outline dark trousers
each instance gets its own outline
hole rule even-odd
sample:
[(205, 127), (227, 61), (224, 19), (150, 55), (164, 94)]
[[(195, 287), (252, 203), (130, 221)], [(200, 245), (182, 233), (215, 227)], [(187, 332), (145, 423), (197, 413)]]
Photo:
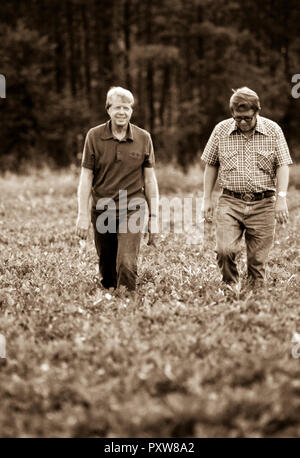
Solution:
[(99, 213), (92, 210), (92, 221), (94, 232), (94, 237), (97, 253), (99, 257), (99, 270), (102, 277), (102, 284), (104, 288), (117, 288), (123, 285), (129, 290), (135, 290), (137, 277), (137, 261), (139, 252), (142, 232), (132, 233), (128, 231), (124, 233), (120, 232), (120, 219), (116, 216), (116, 231), (112, 232), (100, 233), (97, 229), (96, 224)]

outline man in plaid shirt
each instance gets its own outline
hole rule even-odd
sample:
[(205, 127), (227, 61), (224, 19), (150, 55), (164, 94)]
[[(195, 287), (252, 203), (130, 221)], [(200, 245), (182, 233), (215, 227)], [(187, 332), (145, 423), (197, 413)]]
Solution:
[(253, 281), (262, 281), (265, 277), (265, 266), (268, 254), (273, 242), (275, 226), (275, 220), (280, 223), (286, 223), (288, 219), (288, 212), (286, 197), (289, 175), (289, 166), (292, 162), (287, 144), (282, 131), (278, 124), (259, 115), (260, 108), (260, 101), (258, 95), (248, 88), (244, 87), (235, 91), (230, 100), (230, 106), (232, 117), (217, 124), (213, 131), (202, 155), (202, 159), (206, 162), (204, 177), (204, 201), (203, 208), (205, 220), (210, 222), (213, 214), (212, 199), (212, 193), (217, 177), (223, 191), (219, 199), (216, 214), (216, 222), (217, 260), (225, 282), (234, 283), (238, 281), (238, 274), (235, 259), (244, 232), (247, 251), (248, 278)]

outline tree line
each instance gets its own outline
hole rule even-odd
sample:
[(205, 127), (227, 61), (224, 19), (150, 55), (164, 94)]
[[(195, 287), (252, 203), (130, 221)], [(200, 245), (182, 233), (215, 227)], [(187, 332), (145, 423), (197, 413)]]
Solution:
[(298, 31), (300, 20), (300, 8), (296, 0), (152, 0), (3, 0), (1, 4), (0, 31), (0, 73), (6, 76), (6, 99), (0, 99), (1, 120), (0, 131), (0, 169), (19, 169), (25, 161), (30, 161), (37, 165), (48, 162), (58, 166), (66, 166), (72, 163), (79, 164), (85, 134), (89, 128), (106, 120), (105, 103), (106, 92), (111, 86), (120, 85), (132, 90), (136, 98), (133, 122), (152, 132), (157, 158), (163, 161), (175, 161), (185, 169), (197, 159), (215, 123), (230, 116), (228, 104), (232, 89), (246, 85), (257, 91), (261, 98), (263, 115), (280, 123), (287, 137), (295, 159), (300, 145), (299, 120), (299, 99), (292, 98), (292, 76), (300, 71), (300, 40)]

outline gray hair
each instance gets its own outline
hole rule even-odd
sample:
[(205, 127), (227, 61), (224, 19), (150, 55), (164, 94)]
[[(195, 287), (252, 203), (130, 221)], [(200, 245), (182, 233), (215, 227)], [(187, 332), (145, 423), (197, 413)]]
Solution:
[(233, 89), (234, 94), (231, 96), (229, 104), (231, 111), (235, 110), (238, 111), (246, 111), (252, 109), (256, 112), (261, 109), (260, 100), (256, 92), (252, 90), (247, 87), (243, 87), (236, 90)]
[(107, 93), (106, 101), (106, 105), (105, 106), (108, 110), (112, 103), (111, 99), (115, 96), (119, 96), (125, 103), (130, 103), (132, 107), (134, 103), (134, 98), (132, 93), (128, 90), (121, 87), (111, 87)]

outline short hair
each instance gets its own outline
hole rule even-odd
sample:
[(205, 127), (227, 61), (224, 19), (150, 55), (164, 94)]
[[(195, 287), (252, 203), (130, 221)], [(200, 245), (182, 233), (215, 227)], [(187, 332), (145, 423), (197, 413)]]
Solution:
[(252, 90), (247, 87), (243, 87), (236, 90), (232, 89), (234, 93), (231, 97), (229, 104), (231, 111), (235, 110), (238, 111), (246, 111), (252, 109), (255, 111), (259, 111), (261, 109), (260, 100), (256, 92)]
[(105, 108), (108, 110), (112, 103), (111, 101), (112, 97), (117, 96), (118, 96), (126, 103), (130, 103), (132, 107), (134, 103), (134, 98), (132, 93), (128, 90), (121, 87), (111, 87), (107, 93), (106, 102)]

